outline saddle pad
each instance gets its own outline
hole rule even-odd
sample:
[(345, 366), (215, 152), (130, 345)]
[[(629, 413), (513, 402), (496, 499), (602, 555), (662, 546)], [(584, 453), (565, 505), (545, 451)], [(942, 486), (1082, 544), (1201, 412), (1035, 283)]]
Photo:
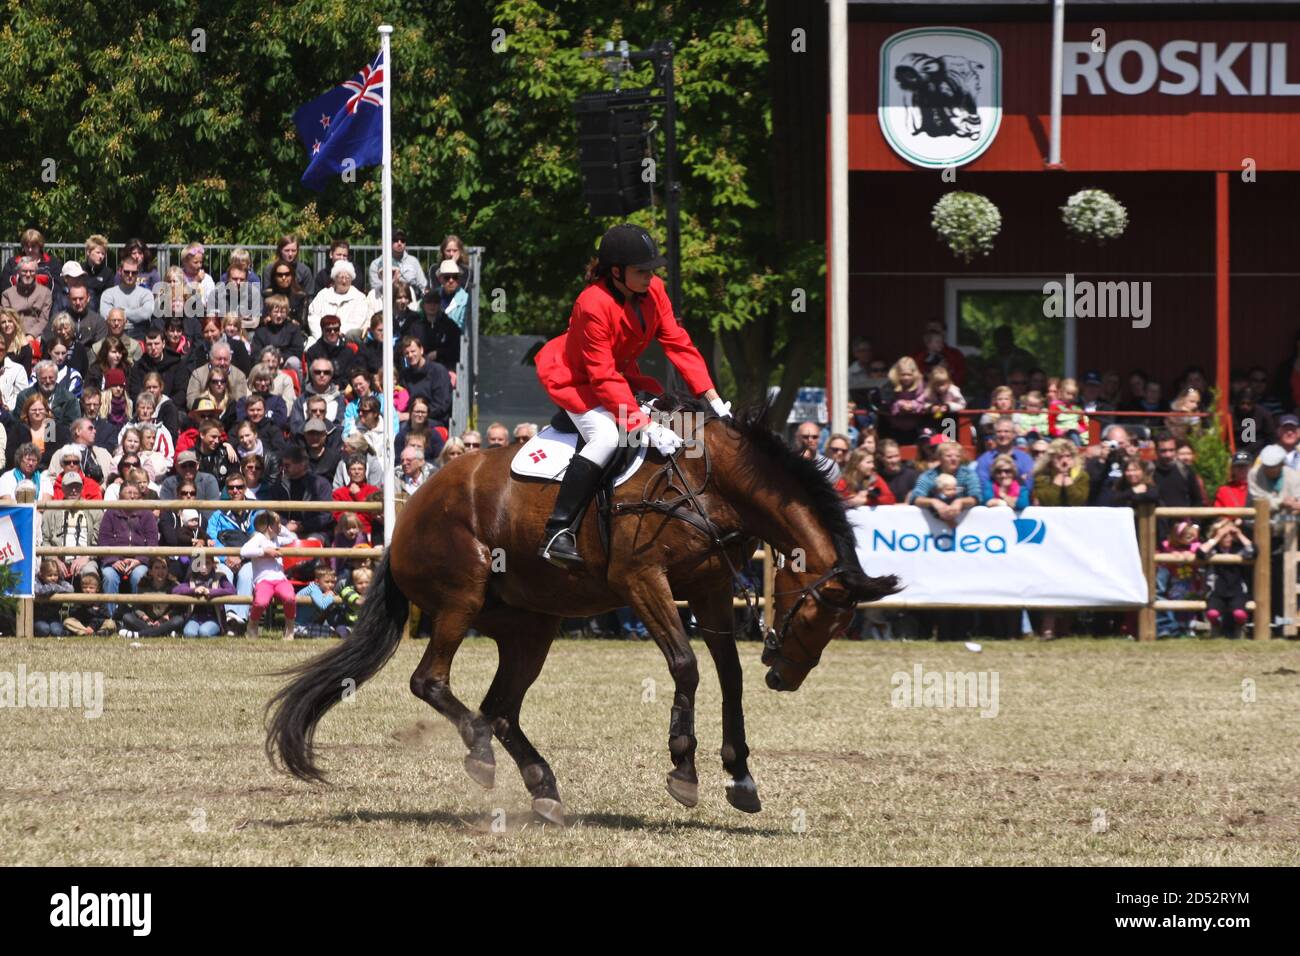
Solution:
[[(579, 435), (560, 433), (548, 425), (525, 444), (516, 454), (512, 462), (511, 471), (518, 476), (551, 479), (559, 479), (575, 452)], [(635, 474), (646, 457), (647, 447), (642, 446), (630, 463), (613, 481), (616, 488)]]

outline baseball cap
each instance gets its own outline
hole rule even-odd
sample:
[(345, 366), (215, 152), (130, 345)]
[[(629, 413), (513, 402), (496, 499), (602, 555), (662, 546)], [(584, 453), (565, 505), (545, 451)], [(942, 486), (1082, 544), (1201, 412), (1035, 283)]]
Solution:
[(187, 522), (191, 520), (200, 520), (199, 512), (195, 509), (183, 509), (180, 514), (180, 518), (182, 522)]
[(83, 483), (79, 474), (70, 472), (63, 475), (61, 479), (61, 486), (65, 488), (75, 485), (80, 487)]
[(392, 236), (393, 241), (407, 241), (407, 236), (405, 230), (401, 228), (393, 229)]
[(62, 267), (61, 272), (61, 276), (66, 277), (80, 277), (85, 275), (84, 269), (75, 261), (68, 261)]
[(1280, 465), (1285, 461), (1286, 454), (1284, 450), (1280, 445), (1272, 444), (1265, 447), (1261, 452), (1259, 458), (1260, 463), (1266, 467), (1272, 467)]
[(192, 450), (186, 450), (181, 452), (177, 455), (175, 460), (177, 465), (188, 463), (198, 464), (198, 459), (197, 454)]
[(307, 421), (303, 427), (304, 434), (308, 432), (328, 432), (328, 427), (321, 420), (313, 418)]
[(1102, 376), (1095, 370), (1087, 370), (1083, 377), (1083, 384), (1094, 385), (1099, 385), (1103, 384)]
[(599, 245), (598, 256), (601, 262), (608, 265), (628, 265), (645, 269), (653, 269), (663, 267), (668, 260), (660, 253), (652, 236), (644, 228), (628, 223), (615, 225), (605, 233)]
[(1252, 457), (1249, 452), (1243, 451), (1238, 451), (1233, 455), (1231, 463), (1233, 467), (1240, 465), (1250, 466), (1252, 462)]
[(1282, 416), (1278, 421), (1278, 428), (1291, 427), (1300, 427), (1300, 418), (1293, 414), (1287, 414)]
[(126, 377), (123, 370), (119, 368), (109, 368), (104, 375), (105, 387), (126, 386)]

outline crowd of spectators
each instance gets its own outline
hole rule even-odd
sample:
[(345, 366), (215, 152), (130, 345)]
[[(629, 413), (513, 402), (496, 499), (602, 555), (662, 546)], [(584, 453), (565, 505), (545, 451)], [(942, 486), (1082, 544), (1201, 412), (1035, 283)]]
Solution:
[[(1010, 327), (995, 329), (982, 358), (948, 345), (941, 324), (925, 325), (920, 350), (890, 361), (876, 356), (871, 341), (859, 337), (852, 344), (848, 433), (833, 433), (825, 423), (805, 420), (794, 431), (795, 450), (818, 462), (850, 508), (911, 504), (930, 511), (937, 520), (956, 527), (971, 507), (982, 506), (1020, 510), (1028, 506), (1133, 507), (1144, 502), (1173, 507), (1245, 507), (1262, 498), (1269, 502), (1275, 534), (1274, 581), (1280, 581), (1282, 525), (1300, 512), (1300, 344), (1273, 375), (1260, 367), (1232, 377), (1236, 453), (1211, 495), (1195, 465), (1202, 414), (1210, 411), (1211, 393), (1203, 368), (1187, 368), (1170, 389), (1142, 371), (1089, 370), (1078, 380), (1048, 376), (1034, 355), (1015, 346)], [(1159, 522), (1159, 551), (1189, 559), (1187, 563), (1158, 566), (1157, 598), (1208, 600), (1206, 614), (1162, 612), (1156, 630), (1162, 636), (1186, 636), (1206, 629), (1236, 637), (1247, 623), (1246, 602), (1251, 599), (1249, 564), (1208, 564), (1214, 553), (1254, 558), (1249, 518)], [(1070, 615), (1017, 615), (1008, 624), (1003, 616), (1007, 637), (1036, 626), (1041, 637), (1052, 638)], [(923, 615), (953, 637), (990, 625), (967, 614)], [(1095, 614), (1082, 624), (1100, 634), (1132, 629), (1132, 619)], [(855, 622), (855, 634), (888, 635), (890, 616), (876, 610)], [(1280, 627), (1280, 587), (1274, 587), (1274, 627)]]
[[(448, 461), (481, 447), (478, 433), (450, 436), (448, 426), (468, 300), (469, 265), (461, 239), (448, 235), (428, 271), (406, 248), (406, 233), (393, 231), (395, 392), (382, 394), (382, 257), (359, 277), (346, 240), (332, 243), (328, 268), (315, 274), (300, 258), (296, 236), (282, 236), (259, 274), (249, 251), (235, 248), (221, 263), (211, 263), (201, 242), (187, 244), (178, 265), (159, 271), (152, 248), (132, 238), (114, 256), (105, 236), (90, 236), (80, 259), (58, 260), (39, 231), (23, 231), (19, 250), (0, 270), (0, 499), (13, 501), (25, 481), (41, 500), (186, 500), (194, 507), (179, 510), (44, 510), (39, 539), (48, 546), (121, 548), (114, 556), (47, 558), (41, 563), (37, 593), (101, 592), (101, 604), (39, 602), (38, 633), (238, 634), (249, 619), (249, 605), (223, 605), (195, 613), (192, 605), (113, 603), (118, 593), (174, 593), (208, 597), (254, 594), (253, 562), (233, 556), (207, 560), (141, 557), (141, 549), (160, 545), (241, 547), (253, 537), (260, 512), (222, 508), (230, 500), (357, 502), (382, 500), (384, 429), (395, 437), (398, 495), (412, 493)], [(341, 633), (355, 617), (355, 596), (364, 595), (370, 561), (288, 560), (285, 574), (310, 599), (296, 625), (306, 633)], [(383, 534), (380, 514), (286, 509), (280, 531), (296, 545), (363, 547)], [(497, 423), (487, 429), (488, 445), (509, 443), (510, 431)]]

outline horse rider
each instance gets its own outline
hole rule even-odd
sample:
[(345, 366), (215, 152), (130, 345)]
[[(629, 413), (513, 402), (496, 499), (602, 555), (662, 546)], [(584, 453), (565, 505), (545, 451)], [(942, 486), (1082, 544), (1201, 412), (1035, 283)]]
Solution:
[(572, 309), (567, 331), (547, 343), (537, 354), (536, 365), (540, 381), (552, 399), (568, 413), (586, 443), (567, 465), (552, 514), (546, 524), (538, 554), (558, 567), (581, 567), (575, 532), (579, 520), (598, 483), (604, 468), (619, 447), (621, 430), (669, 456), (681, 446), (683, 440), (665, 425), (652, 421), (641, 409), (634, 392), (663, 393), (662, 385), (639, 370), (636, 359), (656, 338), (694, 396), (706, 398), (719, 417), (730, 415), (730, 404), (721, 400), (700, 353), (676, 318), (663, 282), (653, 271), (666, 263), (649, 232), (629, 223), (612, 227), (601, 239), (597, 257), (588, 268), (586, 285)]

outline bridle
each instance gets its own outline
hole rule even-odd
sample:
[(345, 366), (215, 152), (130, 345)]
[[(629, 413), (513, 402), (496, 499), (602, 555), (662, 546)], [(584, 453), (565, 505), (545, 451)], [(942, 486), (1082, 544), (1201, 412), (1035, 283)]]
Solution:
[[(669, 456), (657, 475), (643, 485), (641, 501), (614, 503), (610, 509), (611, 515), (620, 514), (656, 512), (682, 520), (704, 533), (711, 540), (711, 549), (721, 553), (735, 584), (746, 599), (747, 627), (752, 634), (764, 633), (762, 663), (769, 665), (781, 661), (797, 667), (815, 667), (820, 659), (820, 653), (814, 656), (796, 633), (794, 640), (812, 663), (806, 665), (797, 663), (782, 655), (782, 651), (797, 611), (810, 598), (818, 604), (840, 610), (852, 610), (857, 603), (851, 599), (846, 605), (833, 601), (820, 591), (824, 586), (847, 570), (837, 564), (812, 583), (795, 591), (773, 592), (769, 600), (779, 595), (792, 594), (800, 595), (783, 616), (779, 628), (762, 629), (754, 589), (741, 574), (727, 550), (732, 543), (751, 538), (738, 528), (723, 533), (709, 515), (698, 497), (705, 492), (712, 477), (712, 464), (707, 445), (698, 435), (699, 429), (719, 417), (715, 414), (701, 413), (703, 417), (696, 425), (691, 440), (701, 448), (705, 467), (704, 479), (698, 488), (694, 488), (678, 462), (680, 448)], [(674, 477), (680, 482), (681, 492), (670, 498), (649, 498), (652, 488), (657, 488), (661, 478), (666, 480), (666, 489), (676, 490)], [(711, 630), (696, 623), (703, 630)]]
[(820, 653), (812, 655), (801, 639), (795, 634), (795, 642), (811, 661), (807, 664), (798, 664), (781, 653), (795, 615), (803, 604), (810, 598), (819, 604), (841, 611), (854, 609), (857, 603), (851, 597), (846, 605), (833, 601), (821, 593), (821, 588), (847, 570), (837, 564), (811, 584), (797, 590), (772, 592), (771, 598), (780, 595), (795, 594), (799, 595), (783, 616), (779, 630), (769, 628), (764, 638), (763, 664), (771, 665), (780, 661), (799, 667), (813, 668), (820, 662)]

